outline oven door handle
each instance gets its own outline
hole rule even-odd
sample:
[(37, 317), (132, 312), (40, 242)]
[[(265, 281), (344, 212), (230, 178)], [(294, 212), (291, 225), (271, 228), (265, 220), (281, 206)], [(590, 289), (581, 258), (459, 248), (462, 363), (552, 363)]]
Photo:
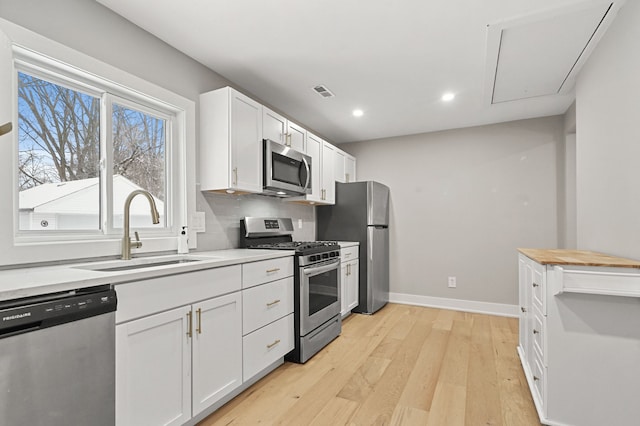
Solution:
[(340, 261), (341, 260), (337, 259), (328, 264), (324, 264), (321, 266), (313, 268), (304, 268), (302, 272), (306, 275), (314, 275), (323, 273), (331, 270), (336, 269), (339, 264)]

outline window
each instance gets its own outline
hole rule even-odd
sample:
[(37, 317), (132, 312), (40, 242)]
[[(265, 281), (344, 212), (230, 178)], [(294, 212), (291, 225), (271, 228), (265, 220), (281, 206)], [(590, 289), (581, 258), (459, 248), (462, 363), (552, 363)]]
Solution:
[[(141, 188), (151, 192), (161, 214), (161, 223), (153, 226), (147, 199), (143, 197), (135, 197), (131, 206), (131, 227), (139, 231), (143, 246), (135, 250), (136, 254), (171, 251), (176, 250), (179, 232), (196, 209), (195, 154), (195, 102), (155, 84), (5, 21), (0, 20), (0, 84), (1, 93), (13, 95), (0, 97), (0, 120), (12, 122), (14, 131), (2, 137), (0, 145), (0, 194), (6, 203), (0, 203), (0, 266), (120, 255), (121, 249), (124, 201), (131, 191)], [(189, 228), (189, 247), (196, 247), (196, 233)]]
[[(124, 206), (127, 196), (137, 188), (151, 192), (161, 217), (160, 227), (167, 227), (166, 200), (167, 188), (166, 183), (171, 177), (166, 165), (167, 131), (172, 118), (169, 114), (156, 111), (137, 102), (118, 97), (97, 88), (85, 89), (73, 86), (73, 82), (57, 82), (55, 76), (36, 76), (20, 70), (18, 74), (18, 148), (19, 231), (101, 231), (107, 234), (123, 226)], [(148, 201), (141, 197), (133, 200), (130, 210), (131, 227), (159, 227), (151, 223)], [(106, 133), (101, 141), (101, 132), (103, 128), (112, 130)], [(101, 168), (101, 164), (112, 163), (112, 167)], [(102, 183), (107, 180), (111, 183), (107, 186)]]

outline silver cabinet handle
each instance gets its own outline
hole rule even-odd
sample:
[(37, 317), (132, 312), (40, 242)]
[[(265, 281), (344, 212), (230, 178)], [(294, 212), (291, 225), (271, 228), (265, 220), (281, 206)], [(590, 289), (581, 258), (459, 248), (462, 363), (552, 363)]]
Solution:
[(278, 345), (281, 341), (280, 339), (276, 339), (273, 343), (269, 344), (266, 345), (267, 349), (270, 349), (275, 346)]
[(267, 305), (265, 306), (270, 307), (277, 304), (281, 302), (281, 300), (279, 299), (277, 299), (273, 301), (265, 304)]
[(521, 313), (522, 311), (523, 313), (527, 311), (526, 308), (522, 307), (519, 309), (521, 309)]
[(533, 334), (537, 334), (540, 332), (538, 330), (534, 329), (533, 330)]
[(538, 377), (534, 375), (533, 378), (534, 381), (536, 381), (540, 380), (539, 377)]
[(196, 332), (199, 334), (203, 333), (202, 332), (202, 323), (201, 321), (202, 311), (199, 307), (197, 310), (197, 325)]
[(279, 268), (272, 268), (274, 269), (270, 269), (266, 270), (266, 273), (272, 273), (277, 272), (281, 269)]
[(532, 286), (534, 287), (538, 287), (539, 285), (537, 283), (533, 282)]

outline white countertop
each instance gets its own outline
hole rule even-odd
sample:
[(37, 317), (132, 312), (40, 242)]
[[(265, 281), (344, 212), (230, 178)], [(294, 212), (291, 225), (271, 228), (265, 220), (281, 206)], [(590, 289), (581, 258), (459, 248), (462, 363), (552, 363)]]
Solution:
[[(102, 264), (115, 266), (119, 264), (125, 265), (136, 260), (128, 261), (119, 260), (88, 262), (48, 266), (36, 266), (14, 269), (0, 270), (0, 301), (81, 288), (107, 284), (117, 284), (126, 282), (142, 280), (155, 277), (182, 273), (237, 264), (290, 256), (294, 255), (294, 251), (284, 250), (231, 249), (225, 250), (202, 252), (194, 252), (182, 256), (203, 259), (195, 262), (191, 262), (142, 268), (122, 271), (97, 271), (84, 268)], [(154, 259), (160, 261), (164, 258), (175, 258), (177, 255), (156, 256)]]

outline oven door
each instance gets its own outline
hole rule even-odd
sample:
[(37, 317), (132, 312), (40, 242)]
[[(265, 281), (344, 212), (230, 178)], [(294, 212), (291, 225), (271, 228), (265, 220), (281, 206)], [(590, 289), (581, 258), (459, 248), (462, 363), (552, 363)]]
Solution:
[(300, 276), (300, 334), (304, 336), (340, 313), (340, 299), (341, 289), (340, 266), (340, 259), (336, 259), (307, 266), (301, 267), (299, 272)]

